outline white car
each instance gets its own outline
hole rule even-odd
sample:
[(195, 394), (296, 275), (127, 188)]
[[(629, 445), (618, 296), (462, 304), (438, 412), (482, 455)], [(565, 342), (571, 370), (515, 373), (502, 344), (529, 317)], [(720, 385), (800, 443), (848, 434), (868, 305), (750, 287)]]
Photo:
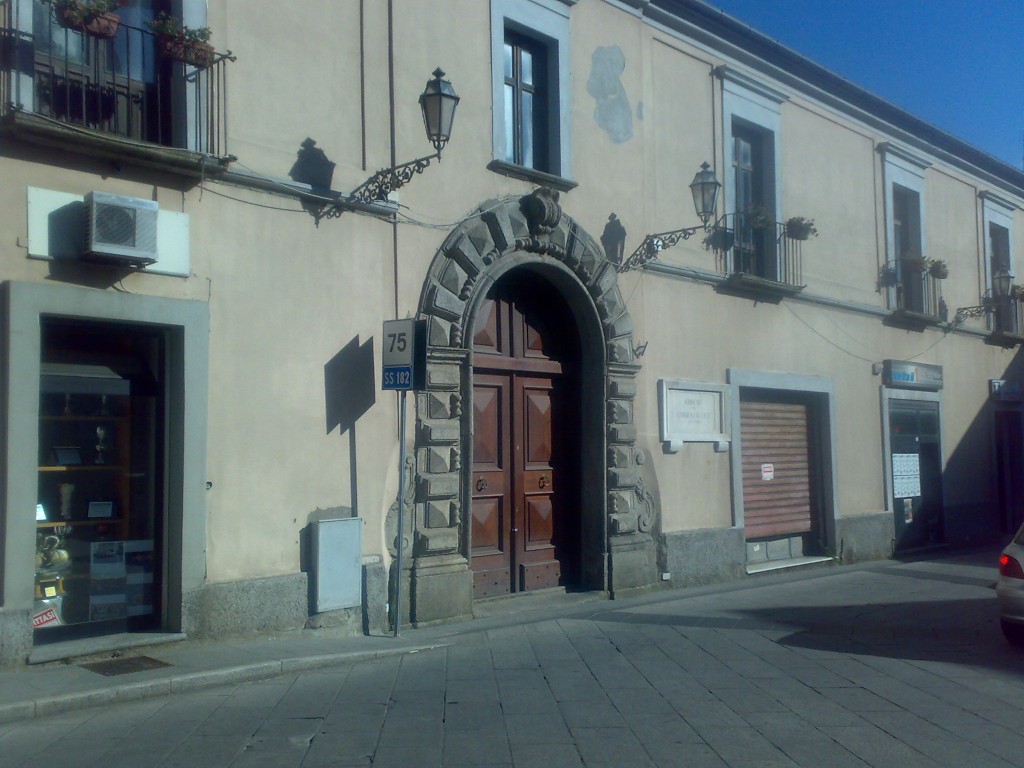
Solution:
[(1001, 628), (1006, 639), (1015, 646), (1024, 646), (1024, 525), (1023, 525), (1003, 551), (999, 561), (999, 573), (996, 588), (999, 606)]

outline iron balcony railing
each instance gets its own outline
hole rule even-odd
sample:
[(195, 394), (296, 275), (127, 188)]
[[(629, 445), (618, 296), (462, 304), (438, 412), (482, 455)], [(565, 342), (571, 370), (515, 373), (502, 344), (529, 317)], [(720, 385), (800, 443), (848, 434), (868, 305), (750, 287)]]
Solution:
[[(49, 4), (17, 2), (0, 4), (2, 27), (0, 34), (0, 95), (5, 114), (13, 111), (30, 112), (64, 125), (164, 146), (186, 148), (202, 154), (227, 156), (227, 62), (234, 59), (228, 54), (215, 54), (208, 66), (195, 66), (168, 59), (159, 53), (158, 37), (148, 30), (122, 22), (112, 38), (104, 39), (63, 27), (56, 20)], [(20, 11), (31, 6), (32, 13)]]
[(934, 318), (938, 320), (943, 319), (944, 309), (940, 286), (941, 281), (928, 270), (926, 263), (919, 259), (906, 259), (889, 262), (881, 269), (879, 283), (881, 288), (886, 294), (888, 309), (893, 312), (911, 313)]
[(994, 330), (997, 333), (1007, 334), (1009, 336), (1024, 336), (1024, 301), (1015, 296), (1005, 296), (1003, 297), (995, 297)]
[(1011, 336), (1024, 336), (1024, 302), (1016, 296), (998, 296), (989, 291), (983, 299), (983, 303), (991, 309), (992, 331), (996, 334)]
[(757, 214), (745, 213), (731, 213), (723, 216), (709, 229), (704, 241), (705, 246), (716, 254), (716, 265), (719, 272), (727, 276), (747, 276), (795, 287), (802, 287), (802, 241), (807, 238), (799, 233), (789, 232), (786, 223), (768, 220)]

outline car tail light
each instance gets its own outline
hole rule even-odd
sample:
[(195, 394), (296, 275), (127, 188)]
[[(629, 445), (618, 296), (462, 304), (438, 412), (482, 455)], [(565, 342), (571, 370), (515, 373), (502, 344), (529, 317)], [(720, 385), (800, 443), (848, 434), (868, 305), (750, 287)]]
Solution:
[(1000, 575), (1011, 578), (1015, 578), (1024, 580), (1024, 569), (1016, 559), (1008, 555), (1004, 554), (1000, 556), (999, 565), (999, 571)]

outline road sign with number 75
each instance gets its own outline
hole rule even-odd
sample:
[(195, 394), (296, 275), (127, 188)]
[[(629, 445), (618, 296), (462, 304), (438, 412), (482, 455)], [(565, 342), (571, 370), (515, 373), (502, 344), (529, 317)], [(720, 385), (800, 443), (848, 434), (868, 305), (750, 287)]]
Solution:
[(382, 348), (382, 390), (419, 390), (424, 388), (426, 353), (426, 321), (409, 319), (385, 321), (383, 325)]

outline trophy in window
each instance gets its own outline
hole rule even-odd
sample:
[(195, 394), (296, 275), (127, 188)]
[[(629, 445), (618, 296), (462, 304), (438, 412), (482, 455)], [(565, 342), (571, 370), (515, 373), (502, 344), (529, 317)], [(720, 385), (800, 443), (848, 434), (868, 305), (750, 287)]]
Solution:
[(94, 464), (104, 464), (105, 462), (104, 451), (106, 451), (105, 441), (107, 432), (104, 426), (97, 426), (96, 431), (97, 443), (95, 447), (96, 453)]

